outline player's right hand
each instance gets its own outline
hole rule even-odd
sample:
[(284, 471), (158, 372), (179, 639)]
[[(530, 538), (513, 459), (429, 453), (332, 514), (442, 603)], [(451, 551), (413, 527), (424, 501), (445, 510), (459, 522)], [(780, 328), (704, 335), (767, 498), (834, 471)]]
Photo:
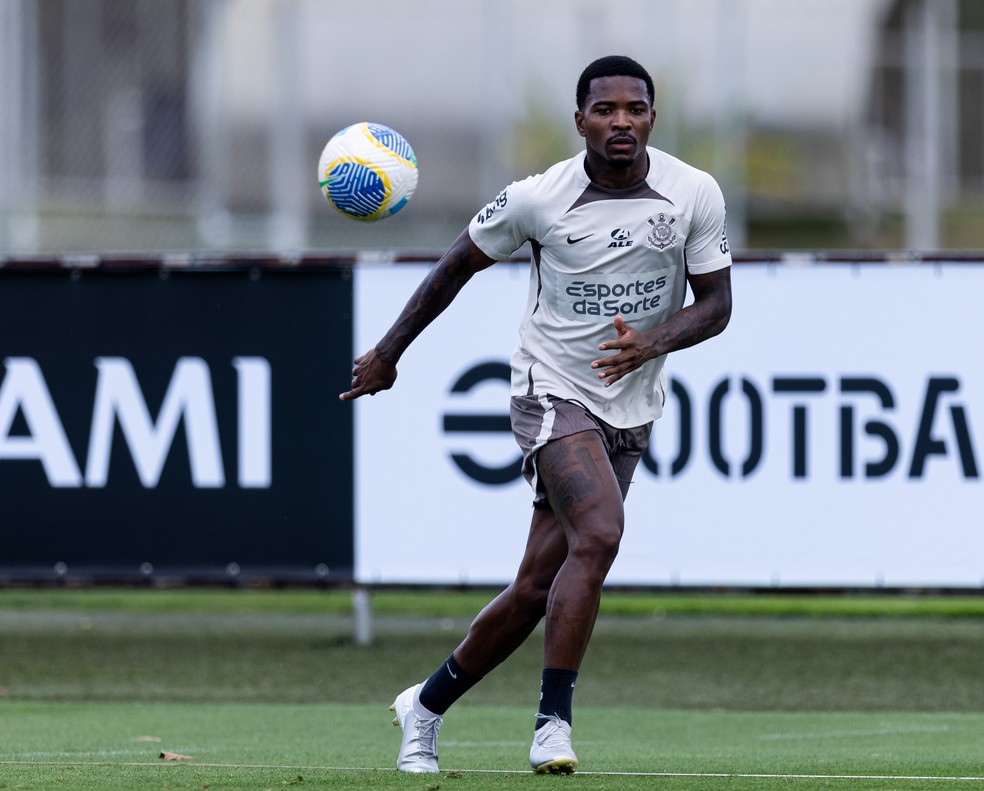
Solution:
[(339, 395), (339, 399), (343, 401), (355, 399), (366, 394), (373, 395), (382, 390), (391, 389), (397, 377), (397, 366), (380, 359), (375, 348), (355, 359), (352, 370), (352, 385), (350, 390)]

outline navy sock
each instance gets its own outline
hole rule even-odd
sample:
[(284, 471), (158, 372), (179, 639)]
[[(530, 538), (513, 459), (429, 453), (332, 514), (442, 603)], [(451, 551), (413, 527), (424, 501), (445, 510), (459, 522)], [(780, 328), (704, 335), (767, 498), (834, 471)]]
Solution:
[[(572, 702), (575, 683), (579, 672), (573, 670), (553, 668), (544, 668), (542, 672), (540, 700), (538, 713), (547, 716), (555, 715), (572, 725)], [(536, 729), (546, 724), (546, 720), (537, 718)]]
[(441, 667), (436, 670), (424, 683), (419, 694), (420, 704), (433, 713), (442, 716), (452, 704), (479, 681), (481, 677), (471, 675), (460, 667), (452, 654)]

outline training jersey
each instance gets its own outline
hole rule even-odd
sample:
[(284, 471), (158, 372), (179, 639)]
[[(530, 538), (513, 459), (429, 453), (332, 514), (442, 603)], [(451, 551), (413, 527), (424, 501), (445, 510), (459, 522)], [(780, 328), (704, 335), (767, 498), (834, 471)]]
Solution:
[(469, 223), (469, 235), (478, 248), (494, 260), (505, 260), (528, 240), (532, 248), (528, 298), (511, 364), (512, 395), (550, 395), (579, 402), (594, 415), (617, 428), (637, 427), (660, 417), (665, 398), (664, 355), (648, 362), (607, 389), (590, 362), (616, 353), (597, 349), (600, 343), (618, 338), (612, 322), (620, 315), (628, 326), (644, 332), (663, 322), (685, 304), (687, 274), (705, 274), (730, 265), (724, 198), (712, 176), (650, 146), (647, 180), (631, 188), (614, 190), (592, 183), (586, 172), (584, 152), (541, 173), (509, 185)]

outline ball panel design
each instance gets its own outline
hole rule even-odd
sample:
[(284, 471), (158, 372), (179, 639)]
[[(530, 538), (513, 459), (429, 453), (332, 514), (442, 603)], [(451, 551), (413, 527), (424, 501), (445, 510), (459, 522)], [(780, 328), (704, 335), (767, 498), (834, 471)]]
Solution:
[(326, 191), (329, 200), (340, 212), (358, 217), (367, 217), (376, 213), (382, 206), (386, 198), (386, 186), (379, 174), (366, 165), (343, 160), (333, 164), (327, 174)]
[(417, 162), (413, 151), (408, 142), (398, 133), (388, 127), (376, 124), (367, 124), (368, 131), (372, 136), (376, 140), (387, 149), (393, 152), (416, 168)]

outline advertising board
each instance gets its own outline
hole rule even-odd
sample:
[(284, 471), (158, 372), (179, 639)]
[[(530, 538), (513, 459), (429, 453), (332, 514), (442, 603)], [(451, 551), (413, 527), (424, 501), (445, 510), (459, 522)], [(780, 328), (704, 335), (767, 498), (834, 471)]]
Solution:
[[(667, 370), (671, 386), (665, 412), (627, 498), (625, 535), (609, 584), (668, 586), (921, 586), (979, 587), (984, 581), (984, 519), (981, 515), (984, 438), (984, 370), (977, 347), (984, 325), (975, 297), (984, 287), (984, 266), (965, 263), (814, 263), (803, 265), (762, 262), (734, 266), (734, 315), (724, 335), (669, 356)], [(501, 264), (474, 277), (447, 311), (415, 342), (401, 362), (395, 390), (357, 402), (356, 576), (366, 582), (504, 583), (513, 577), (529, 525), (531, 492), (518, 475), (519, 452), (509, 432), (507, 367), (526, 294), (528, 265)], [(356, 348), (368, 349), (397, 315), (427, 267), (402, 265), (361, 268), (356, 274)]]
[(351, 363), (351, 281), (349, 271), (255, 266), (233, 262), (207, 271), (141, 266), (130, 268), (22, 268), (0, 271), (0, 472), (0, 577), (120, 579), (162, 578), (235, 580), (257, 577), (318, 581), (352, 577), (352, 411), (335, 399)]

